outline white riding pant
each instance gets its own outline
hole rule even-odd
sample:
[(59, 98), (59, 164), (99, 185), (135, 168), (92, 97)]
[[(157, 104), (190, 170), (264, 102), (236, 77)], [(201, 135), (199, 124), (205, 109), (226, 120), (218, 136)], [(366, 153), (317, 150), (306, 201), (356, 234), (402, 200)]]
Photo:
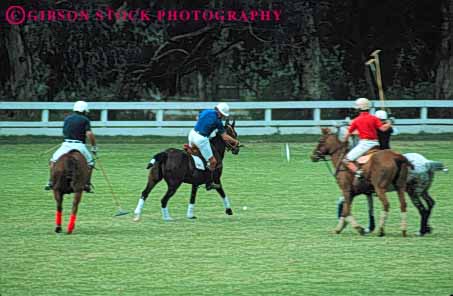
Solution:
[(55, 151), (51, 159), (49, 160), (52, 162), (56, 162), (62, 155), (67, 153), (71, 151), (72, 150), (76, 150), (80, 152), (85, 158), (86, 159), (89, 166), (93, 167), (94, 165), (94, 160), (91, 154), (84, 143), (67, 142), (63, 142), (59, 149)]
[(378, 140), (360, 140), (358, 144), (354, 148), (350, 150), (346, 156), (346, 159), (350, 161), (354, 161), (364, 154), (372, 148), (376, 146), (380, 146)]
[(193, 129), (189, 132), (188, 138), (189, 144), (192, 148), (194, 144), (200, 151), (203, 157), (208, 162), (210, 158), (213, 157), (213, 153), (210, 144), (209, 138), (199, 134)]

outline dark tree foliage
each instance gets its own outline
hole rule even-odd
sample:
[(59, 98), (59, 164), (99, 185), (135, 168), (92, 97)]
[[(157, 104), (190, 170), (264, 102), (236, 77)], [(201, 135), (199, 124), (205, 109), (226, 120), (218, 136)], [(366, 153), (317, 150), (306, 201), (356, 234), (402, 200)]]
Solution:
[[(383, 50), (381, 57), (384, 85), (387, 97), (395, 99), (408, 98), (448, 98), (451, 94), (449, 81), (453, 80), (451, 68), (452, 53), (447, 40), (451, 33), (452, 0), (429, 1), (351, 0), (342, 1), (316, 0), (273, 1), (265, 0), (240, 1), (176, 0), (154, 1), (138, 0), (130, 1), (0, 1), (0, 30), (0, 100), (30, 100), (63, 101), (82, 97), (92, 100), (159, 100), (189, 97), (205, 100), (227, 99), (234, 100), (291, 100), (344, 99), (359, 96), (375, 97), (373, 80), (364, 64), (371, 52), (378, 48)], [(20, 4), (29, 9), (59, 9), (95, 11), (101, 9), (150, 9), (150, 21), (138, 22), (111, 20), (80, 22), (31, 22), (18, 26), (10, 26), (5, 21), (4, 12), (11, 3)], [(158, 22), (155, 12), (161, 9), (282, 9), (281, 22), (206, 22), (200, 21), (178, 22)]]

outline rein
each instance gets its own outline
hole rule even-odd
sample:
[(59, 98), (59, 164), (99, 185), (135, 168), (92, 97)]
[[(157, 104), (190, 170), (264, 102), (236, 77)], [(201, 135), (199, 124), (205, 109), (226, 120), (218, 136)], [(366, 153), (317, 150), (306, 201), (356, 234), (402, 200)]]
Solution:
[[(330, 174), (335, 178), (340, 170), (341, 162), (345, 155), (347, 151), (347, 149), (345, 149), (345, 150), (341, 155), (339, 158), (338, 162), (335, 164), (334, 163), (335, 171), (334, 173), (328, 162), (333, 158), (327, 159), (324, 154), (320, 159), (325, 162), (327, 168)], [(329, 152), (329, 156), (331, 156), (338, 151), (346, 146), (342, 144), (340, 146), (330, 153)]]

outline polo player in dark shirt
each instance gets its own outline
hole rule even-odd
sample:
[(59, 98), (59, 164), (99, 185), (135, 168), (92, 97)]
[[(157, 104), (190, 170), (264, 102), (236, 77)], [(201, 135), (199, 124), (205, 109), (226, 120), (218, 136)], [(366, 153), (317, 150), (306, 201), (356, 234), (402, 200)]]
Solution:
[[(74, 113), (65, 118), (63, 129), (64, 141), (58, 150), (55, 152), (50, 160), (50, 176), (52, 176), (52, 172), (56, 161), (64, 154), (72, 150), (77, 150), (85, 157), (89, 167), (89, 175), (88, 182), (85, 187), (85, 191), (91, 192), (91, 176), (93, 167), (95, 162), (92, 155), (88, 150), (85, 144), (87, 136), (90, 141), (91, 147), (91, 151), (95, 156), (97, 151), (95, 136), (91, 130), (90, 120), (85, 116), (88, 112), (88, 104), (83, 101), (77, 101), (74, 105), (73, 109)], [(51, 190), (53, 185), (50, 179), (45, 189), (47, 190)]]

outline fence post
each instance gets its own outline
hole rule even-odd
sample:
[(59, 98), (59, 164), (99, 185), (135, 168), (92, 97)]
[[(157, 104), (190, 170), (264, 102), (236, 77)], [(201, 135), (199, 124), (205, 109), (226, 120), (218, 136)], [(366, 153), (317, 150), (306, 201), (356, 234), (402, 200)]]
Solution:
[(101, 109), (101, 121), (104, 126), (108, 125), (107, 124), (108, 118), (108, 111), (107, 109), (103, 109), (102, 111)]
[(424, 132), (426, 132), (427, 125), (428, 113), (428, 108), (426, 107), (421, 107), (420, 113), (421, 125), (421, 130)]
[(160, 109), (158, 110), (157, 111), (156, 116), (156, 120), (158, 124), (158, 128), (161, 128), (162, 126), (163, 119), (164, 115), (164, 110)]
[(47, 109), (43, 109), (42, 112), (41, 117), (41, 121), (46, 123), (49, 122), (49, 110)]
[(313, 119), (315, 122), (319, 122), (321, 119), (321, 109), (319, 108), (315, 108), (314, 111), (313, 115)]
[(272, 109), (268, 109), (270, 108), (266, 109), (265, 110), (264, 118), (265, 122), (265, 126), (267, 127), (270, 127), (271, 126), (272, 116)]

